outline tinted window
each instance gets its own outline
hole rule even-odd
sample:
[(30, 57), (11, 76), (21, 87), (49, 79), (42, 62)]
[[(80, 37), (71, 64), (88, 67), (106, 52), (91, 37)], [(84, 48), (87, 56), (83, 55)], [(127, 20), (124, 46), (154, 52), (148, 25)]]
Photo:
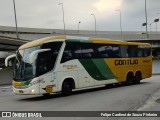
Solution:
[(129, 57), (137, 57), (138, 55), (138, 46), (136, 45), (129, 45), (127, 49), (128, 58)]
[(41, 75), (52, 70), (54, 66), (55, 61), (54, 56), (49, 50), (48, 52), (44, 52), (43, 54), (43, 52), (38, 55), (38, 58), (37, 65), (38, 63), (37, 70), (38, 75)]
[(55, 64), (58, 54), (62, 44), (62, 42), (52, 42), (50, 43), (46, 43), (41, 46), (41, 49), (52, 49), (49, 51), (43, 52), (38, 54), (37, 63), (37, 74), (40, 75), (41, 75), (52, 70)]
[(138, 46), (138, 57), (145, 57), (150, 56), (151, 52), (151, 48), (147, 46)]
[(151, 52), (151, 51), (149, 47), (145, 47), (136, 45), (121, 45), (109, 44), (105, 44), (87, 43), (67, 43), (62, 57), (62, 61), (60, 62), (63, 62), (74, 59), (84, 59), (101, 58), (119, 58), (136, 57), (149, 56)]
[(119, 46), (117, 45), (106, 45), (108, 44), (104, 45), (105, 44), (101, 45), (98, 45), (96, 46), (98, 50), (98, 54), (99, 52), (98, 57), (101, 58), (115, 58), (120, 57), (120, 55)]
[(66, 43), (66, 44), (62, 57), (61, 63), (74, 59), (80, 59), (82, 57), (81, 46), (80, 48), (79, 44), (75, 43)]
[(113, 57), (115, 58), (119, 58), (120, 56), (120, 49), (118, 45), (112, 45), (113, 53)]
[(62, 44), (62, 42), (49, 42), (51, 43), (46, 43), (41, 46), (41, 49), (51, 49), (51, 51), (57, 54), (58, 54), (59, 51)]
[(127, 48), (129, 47), (125, 45), (120, 45), (120, 56), (121, 58), (125, 58), (128, 57)]
[(150, 56), (151, 52), (151, 48), (149, 47), (145, 47), (145, 54), (146, 58), (148, 56)]
[(142, 46), (138, 46), (138, 57), (144, 57), (144, 47)]
[(83, 60), (84, 59), (95, 58), (96, 56), (94, 49), (94, 44), (87, 43), (85, 44), (80, 44), (81, 49), (82, 53)]

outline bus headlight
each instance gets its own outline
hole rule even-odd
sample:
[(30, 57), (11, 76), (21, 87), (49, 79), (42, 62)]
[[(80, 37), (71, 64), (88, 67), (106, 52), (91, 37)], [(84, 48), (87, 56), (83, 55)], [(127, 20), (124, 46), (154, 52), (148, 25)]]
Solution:
[(35, 90), (33, 89), (32, 88), (31, 93), (34, 93)]
[(13, 92), (15, 93), (16, 92), (13, 88)]

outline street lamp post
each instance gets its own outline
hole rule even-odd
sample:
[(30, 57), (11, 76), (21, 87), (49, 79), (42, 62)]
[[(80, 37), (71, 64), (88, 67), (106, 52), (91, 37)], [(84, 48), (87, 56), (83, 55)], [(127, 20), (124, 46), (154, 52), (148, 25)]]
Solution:
[(65, 36), (66, 34), (65, 23), (64, 16), (64, 12), (63, 3), (59, 3), (59, 5), (62, 5), (63, 19), (64, 31)]
[(17, 41), (19, 38), (18, 29), (17, 24), (17, 20), (16, 11), (15, 0), (13, 0), (14, 10), (15, 22), (16, 27), (16, 31)]
[(149, 37), (148, 33), (148, 29), (147, 26), (148, 26), (147, 23), (148, 25), (147, 16), (147, 9), (146, 4), (146, 0), (145, 1), (145, 12), (146, 24), (146, 30), (147, 40)]
[[(158, 16), (160, 13), (157, 13)], [(159, 21), (160, 20), (156, 21), (159, 22)], [(159, 20), (159, 15), (158, 18)]]
[(120, 9), (115, 11), (119, 12), (120, 16), (120, 24), (121, 36), (122, 34), (122, 25), (121, 14), (121, 10)]
[(79, 28), (81, 21), (79, 21), (78, 24), (78, 34), (79, 32)]
[[(144, 26), (150, 25), (150, 30), (151, 28), (151, 24), (153, 23), (149, 24), (145, 22), (141, 25)], [(147, 34), (146, 32), (145, 34)]]
[(159, 18), (157, 19), (154, 20), (154, 21), (156, 24), (156, 33), (157, 31), (157, 23), (159, 22)]
[(97, 27), (96, 22), (96, 18), (94, 14), (90, 14), (94, 16), (95, 22), (95, 34), (96, 32), (96, 25)]
[(146, 26), (146, 23), (142, 23), (142, 26)]

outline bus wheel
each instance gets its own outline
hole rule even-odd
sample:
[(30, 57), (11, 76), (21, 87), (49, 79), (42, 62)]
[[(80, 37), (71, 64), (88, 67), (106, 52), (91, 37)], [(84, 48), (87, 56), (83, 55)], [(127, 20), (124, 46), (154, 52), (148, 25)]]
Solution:
[(128, 85), (132, 85), (133, 83), (133, 81), (134, 77), (132, 73), (128, 73), (128, 75), (127, 75), (125, 84)]
[(140, 84), (140, 80), (142, 79), (142, 75), (139, 71), (137, 74), (136, 72), (135, 79), (134, 83), (136, 84)]
[(70, 81), (66, 80), (63, 82), (62, 89), (62, 94), (65, 95), (70, 95), (72, 92), (72, 83)]

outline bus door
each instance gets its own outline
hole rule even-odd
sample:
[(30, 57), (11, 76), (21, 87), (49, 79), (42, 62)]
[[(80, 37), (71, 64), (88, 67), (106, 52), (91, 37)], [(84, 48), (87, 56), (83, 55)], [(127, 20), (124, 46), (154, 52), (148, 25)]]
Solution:
[(54, 87), (52, 79), (52, 72), (50, 72), (46, 74), (39, 77), (40, 83), (39, 82), (40, 86), (40, 93), (44, 93), (45, 92), (49, 93), (54, 92), (54, 88), (52, 87)]
[(48, 52), (41, 53), (38, 55), (37, 62), (37, 72), (39, 76), (40, 84), (40, 93), (48, 92), (46, 93), (54, 92), (53, 88), (54, 86), (53, 81), (54, 83), (53, 78), (53, 71), (52, 71), (54, 66), (55, 60), (53, 59), (53, 55), (50, 51)]

